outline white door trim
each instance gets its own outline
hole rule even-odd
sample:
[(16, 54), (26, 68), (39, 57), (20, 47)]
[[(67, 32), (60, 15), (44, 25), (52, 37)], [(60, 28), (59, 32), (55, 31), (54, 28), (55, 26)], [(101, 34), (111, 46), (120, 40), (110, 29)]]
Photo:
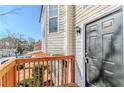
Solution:
[(124, 61), (124, 4), (122, 8), (123, 16), (123, 28), (122, 26), (123, 30), (123, 63)]
[(83, 68), (82, 66), (82, 70), (83, 74), (82, 73), (83, 77), (83, 82), (82, 86), (84, 87), (86, 82), (85, 81), (85, 59), (84, 61), (85, 57), (85, 25), (83, 24), (81, 24), (81, 61)]

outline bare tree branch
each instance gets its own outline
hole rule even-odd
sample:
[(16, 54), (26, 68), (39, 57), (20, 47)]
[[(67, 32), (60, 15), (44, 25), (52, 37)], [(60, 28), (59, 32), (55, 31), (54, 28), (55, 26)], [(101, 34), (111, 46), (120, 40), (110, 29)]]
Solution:
[(22, 9), (21, 8), (17, 8), (17, 7), (13, 9), (3, 13), (0, 13), (0, 16), (4, 16), (10, 14), (19, 14), (18, 10)]

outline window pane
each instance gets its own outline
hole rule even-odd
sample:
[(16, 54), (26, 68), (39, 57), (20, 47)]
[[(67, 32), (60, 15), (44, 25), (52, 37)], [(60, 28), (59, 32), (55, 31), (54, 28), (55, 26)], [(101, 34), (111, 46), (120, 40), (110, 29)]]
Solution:
[(81, 5), (82, 9), (83, 10), (89, 6), (90, 5)]
[(58, 21), (56, 16), (55, 18), (50, 18), (49, 23), (49, 32), (57, 32), (58, 25)]
[(58, 6), (56, 4), (54, 7), (54, 16), (58, 16)]
[(58, 6), (56, 5), (50, 5), (49, 8), (49, 30), (50, 34), (52, 32), (57, 32), (58, 30)]
[(54, 32), (57, 32), (58, 25), (58, 21), (57, 18), (53, 18), (54, 22)]
[(49, 5), (49, 17), (53, 17), (58, 16), (58, 6), (56, 5)]
[(52, 5), (50, 5), (49, 8), (49, 17), (50, 17), (54, 16), (53, 12), (53, 8), (54, 9)]
[(83, 5), (83, 7), (84, 9), (88, 7), (88, 5)]

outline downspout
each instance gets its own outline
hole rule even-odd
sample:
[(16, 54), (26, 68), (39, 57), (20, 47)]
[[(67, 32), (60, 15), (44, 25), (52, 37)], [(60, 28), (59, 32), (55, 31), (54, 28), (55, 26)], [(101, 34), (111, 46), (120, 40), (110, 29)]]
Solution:
[(45, 52), (47, 53), (48, 52), (47, 49), (48, 48), (47, 45), (47, 33), (48, 35), (47, 31), (50, 29), (47, 29), (49, 25), (48, 26), (48, 21), (47, 21), (49, 17), (48, 14), (49, 10), (48, 12), (47, 6), (45, 6), (46, 11), (45, 14), (45, 18), (46, 16), (45, 21), (46, 25), (45, 26), (45, 44), (46, 42), (45, 47)]

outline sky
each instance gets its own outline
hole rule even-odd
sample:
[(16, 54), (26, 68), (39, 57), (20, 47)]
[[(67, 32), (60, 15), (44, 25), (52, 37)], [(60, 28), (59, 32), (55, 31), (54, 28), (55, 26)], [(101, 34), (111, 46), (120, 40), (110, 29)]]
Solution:
[[(13, 5), (8, 6), (0, 5), (0, 34), (0, 38), (5, 37), (5, 36), (7, 32), (8, 31), (12, 33), (18, 33), (22, 34), (24, 38), (28, 38), (29, 37), (33, 38), (37, 41), (42, 39), (41, 35), (42, 36), (40, 21), (39, 23), (39, 21), (41, 9), (41, 6), (37, 5), (25, 5), (21, 6)], [(17, 9), (13, 12), (9, 13), (5, 15), (1, 15), (2, 14), (12, 10), (15, 9)]]

